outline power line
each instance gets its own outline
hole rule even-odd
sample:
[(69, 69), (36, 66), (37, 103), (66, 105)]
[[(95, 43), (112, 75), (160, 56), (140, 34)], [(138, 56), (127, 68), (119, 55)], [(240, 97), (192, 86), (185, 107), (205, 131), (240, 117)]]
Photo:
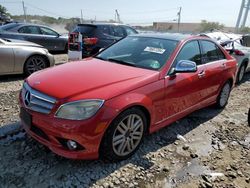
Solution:
[(53, 15), (64, 18), (68, 18), (66, 17), (65, 17), (62, 15), (57, 14), (53, 12), (48, 11), (44, 9), (37, 7), (29, 3), (25, 3), (28, 5), (29, 5), (29, 7), (42, 11), (51, 15)]
[(166, 12), (176, 10), (180, 9), (178, 8), (180, 7), (176, 8), (171, 8), (167, 9), (153, 10), (149, 10), (137, 12), (125, 12), (125, 14), (140, 14), (151, 13)]
[(10, 1), (8, 2), (4, 1), (0, 1), (1, 4), (21, 4), (23, 2), (19, 1)]

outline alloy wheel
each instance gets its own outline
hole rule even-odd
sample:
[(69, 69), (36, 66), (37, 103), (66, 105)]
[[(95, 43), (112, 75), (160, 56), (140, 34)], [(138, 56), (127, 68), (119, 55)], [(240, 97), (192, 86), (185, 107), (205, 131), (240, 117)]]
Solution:
[(121, 120), (116, 128), (113, 135), (112, 142), (113, 151), (114, 151), (116, 155), (121, 156), (125, 156), (129, 154), (135, 150), (139, 144), (143, 136), (144, 128), (144, 124), (142, 119), (139, 115), (135, 114), (130, 114)]
[(46, 68), (46, 62), (44, 58), (40, 56), (33, 56), (35, 57), (31, 57), (27, 62), (26, 67), (26, 73), (29, 75), (35, 72), (43, 69)]

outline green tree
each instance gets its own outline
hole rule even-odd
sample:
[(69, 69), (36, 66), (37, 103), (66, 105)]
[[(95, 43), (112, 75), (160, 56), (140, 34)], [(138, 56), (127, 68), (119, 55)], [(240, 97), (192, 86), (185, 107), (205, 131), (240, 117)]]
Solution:
[(2, 15), (6, 14), (5, 15), (7, 14), (7, 10), (4, 6), (0, 5), (0, 14)]
[(201, 25), (200, 29), (202, 33), (203, 32), (210, 31), (214, 29), (215, 29), (219, 30), (224, 28), (225, 27), (224, 25), (219, 23), (220, 22), (209, 22), (205, 20), (202, 20), (200, 25)]

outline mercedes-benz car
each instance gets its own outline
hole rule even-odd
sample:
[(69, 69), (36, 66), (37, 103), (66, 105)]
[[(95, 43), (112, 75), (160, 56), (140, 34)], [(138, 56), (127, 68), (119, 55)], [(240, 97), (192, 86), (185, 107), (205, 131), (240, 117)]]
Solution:
[(220, 108), (225, 107), (235, 80), (236, 62), (221, 46), (206, 37), (201, 37), (173, 34), (160, 35), (154, 34), (152, 35), (132, 35), (123, 39), (102, 51), (96, 56), (79, 61), (58, 66), (32, 74), (24, 83), (20, 96), (20, 113), (21, 121), (27, 133), (40, 142), (48, 147), (54, 152), (65, 157), (76, 159), (96, 159), (100, 157), (110, 160), (122, 160), (128, 158), (137, 150), (146, 134), (154, 132), (170, 124), (192, 112), (210, 105), (215, 105)]
[(17, 40), (9, 39), (1, 39), (0, 37), (0, 75), (13, 74), (20, 74), (24, 73), (27, 76), (35, 72), (54, 65), (54, 57), (48, 51), (48, 50), (37, 44), (29, 42)]

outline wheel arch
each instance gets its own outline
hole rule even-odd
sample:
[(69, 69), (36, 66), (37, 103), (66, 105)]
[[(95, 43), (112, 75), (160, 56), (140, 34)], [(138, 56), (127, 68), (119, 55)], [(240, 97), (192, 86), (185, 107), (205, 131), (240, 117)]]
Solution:
[(25, 71), (25, 67), (27, 62), (31, 57), (35, 56), (39, 56), (43, 57), (46, 61), (46, 66), (49, 67), (50, 66), (50, 62), (47, 56), (43, 54), (35, 53), (33, 54), (29, 54), (31, 55), (27, 56), (23, 65), (23, 74)]

